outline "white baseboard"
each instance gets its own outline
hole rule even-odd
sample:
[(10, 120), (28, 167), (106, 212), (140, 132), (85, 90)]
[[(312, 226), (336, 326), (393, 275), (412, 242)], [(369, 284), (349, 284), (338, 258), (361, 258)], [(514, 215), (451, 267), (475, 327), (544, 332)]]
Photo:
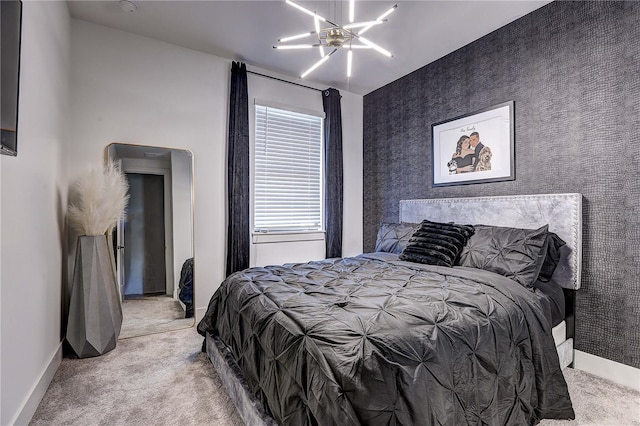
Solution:
[(640, 392), (640, 369), (600, 357), (581, 351), (575, 350), (574, 355), (574, 368), (579, 369), (597, 376), (607, 379), (624, 386), (629, 387)]
[(206, 306), (204, 307), (197, 308), (194, 310), (196, 325), (203, 319), (207, 311), (208, 307)]
[(51, 357), (48, 364), (43, 371), (37, 383), (33, 386), (18, 412), (9, 424), (16, 425), (28, 425), (48, 388), (62, 360), (62, 342), (61, 342)]

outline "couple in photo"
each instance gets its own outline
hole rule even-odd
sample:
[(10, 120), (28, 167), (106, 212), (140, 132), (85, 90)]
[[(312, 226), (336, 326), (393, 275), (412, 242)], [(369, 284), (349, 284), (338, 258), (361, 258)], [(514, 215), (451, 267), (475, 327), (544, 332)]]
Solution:
[(491, 160), (492, 154), (490, 148), (484, 145), (480, 140), (480, 136), (478, 132), (473, 132), (469, 136), (465, 135), (461, 136), (456, 145), (456, 150), (453, 154), (451, 159), (447, 164), (450, 174), (455, 174), (491, 170)]

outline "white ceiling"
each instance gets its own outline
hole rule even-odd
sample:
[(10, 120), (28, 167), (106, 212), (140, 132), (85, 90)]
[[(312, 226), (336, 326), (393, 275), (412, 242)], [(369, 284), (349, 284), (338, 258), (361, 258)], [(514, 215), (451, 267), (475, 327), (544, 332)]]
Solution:
[[(81, 1), (73, 0), (68, 2), (72, 17), (141, 35), (226, 58), (244, 61), (249, 65), (284, 74), (296, 78), (320, 59), (318, 50), (277, 50), (272, 47), (279, 38), (313, 30), (313, 18), (286, 4), (284, 0), (274, 1), (137, 1), (139, 7), (136, 13), (123, 12), (117, 1)], [(398, 9), (388, 17), (388, 22), (371, 28), (367, 33), (367, 38), (392, 52), (394, 58), (388, 58), (372, 50), (354, 50), (353, 75), (349, 80), (346, 76), (346, 51), (339, 50), (326, 62), (306, 78), (307, 80), (364, 95), (438, 59), (544, 5), (550, 1), (480, 1), (476, 0), (422, 1), (385, 0), (355, 1), (355, 21), (374, 20), (393, 5), (398, 3)], [(348, 1), (298, 1), (301, 5), (339, 24), (348, 23)]]

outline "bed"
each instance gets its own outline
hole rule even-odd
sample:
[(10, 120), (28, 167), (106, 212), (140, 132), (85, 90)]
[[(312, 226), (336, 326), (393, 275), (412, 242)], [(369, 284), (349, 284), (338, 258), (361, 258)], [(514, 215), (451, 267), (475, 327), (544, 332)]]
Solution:
[[(541, 418), (574, 418), (574, 414), (561, 370), (573, 361), (573, 292), (580, 287), (581, 251), (581, 194), (540, 195), (400, 201), (399, 223), (381, 225), (375, 252), (349, 258), (246, 269), (230, 276), (215, 293), (197, 330), (205, 337), (206, 351), (246, 424), (338, 424), (343, 425), (372, 424), (537, 424)], [(425, 240), (417, 237), (434, 227), (447, 234), (459, 224), (475, 224), (471, 231), (463, 225), (460, 232), (471, 234), (455, 256), (456, 267), (408, 261)], [(489, 256), (483, 251), (491, 240), (516, 233), (533, 260), (526, 269), (516, 270), (507, 261), (507, 273), (479, 268), (475, 263), (497, 258), (497, 266), (504, 269), (504, 249)], [(538, 265), (551, 249), (550, 232), (565, 244), (557, 244), (555, 266), (542, 284)]]

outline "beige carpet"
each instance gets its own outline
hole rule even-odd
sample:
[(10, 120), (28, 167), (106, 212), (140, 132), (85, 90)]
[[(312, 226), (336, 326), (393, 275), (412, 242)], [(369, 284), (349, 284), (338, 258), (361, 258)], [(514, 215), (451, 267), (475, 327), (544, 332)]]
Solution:
[[(100, 357), (87, 359), (64, 359), (32, 420), (32, 425), (199, 425), (233, 426), (243, 424), (205, 354), (200, 352), (202, 338), (191, 328), (182, 330), (118, 341), (117, 347), (111, 352)], [(640, 425), (640, 393), (588, 374), (580, 370), (566, 369), (565, 374), (577, 417), (576, 421), (542, 421), (543, 426), (568, 425), (606, 425), (625, 426)]]
[(194, 318), (185, 318), (185, 312), (180, 302), (170, 297), (164, 296), (149, 296), (133, 299), (125, 299), (122, 304), (123, 312), (123, 323), (119, 338), (122, 339), (175, 330), (191, 327), (194, 323)]
[(612, 382), (579, 370), (568, 368), (563, 370), (568, 386), (576, 417), (575, 421), (544, 420), (539, 424), (545, 426), (585, 425), (596, 426), (640, 426), (640, 393), (629, 388), (618, 385)]
[(202, 340), (193, 327), (188, 329), (120, 340), (114, 350), (100, 357), (83, 359), (64, 359), (32, 420), (32, 425), (76, 425), (80, 426), (101, 425), (226, 425), (242, 425), (241, 421), (223, 386), (205, 354), (200, 352)]

